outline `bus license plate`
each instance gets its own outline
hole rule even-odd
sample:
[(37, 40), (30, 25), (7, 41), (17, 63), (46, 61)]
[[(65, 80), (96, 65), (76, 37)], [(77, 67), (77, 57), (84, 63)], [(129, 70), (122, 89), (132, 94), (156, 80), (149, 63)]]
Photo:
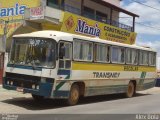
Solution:
[(19, 92), (23, 92), (24, 89), (20, 87), (17, 87), (16, 91), (17, 90)]

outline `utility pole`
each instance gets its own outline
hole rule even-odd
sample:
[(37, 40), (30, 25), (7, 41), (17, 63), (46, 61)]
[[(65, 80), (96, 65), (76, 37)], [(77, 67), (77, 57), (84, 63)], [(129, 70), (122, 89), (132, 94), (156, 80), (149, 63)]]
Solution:
[(8, 30), (7, 32), (8, 28), (8, 21), (4, 21), (4, 36), (3, 38), (4, 42), (4, 47), (5, 45), (4, 49), (6, 53), (6, 44), (7, 36)]
[(8, 30), (8, 21), (2, 20), (1, 18), (0, 23), (2, 23), (4, 25), (3, 29), (2, 42), (3, 43), (1, 47), (2, 47), (3, 51), (2, 49), (2, 52), (6, 52), (6, 43)]
[[(0, 85), (2, 82), (2, 76), (5, 74), (3, 74), (6, 67), (5, 63), (6, 61), (6, 44), (8, 29), (8, 21), (7, 21), (0, 19), (0, 23), (3, 24), (3, 33), (1, 37), (2, 37), (1, 41), (2, 39), (2, 43), (0, 47), (2, 48), (0, 51), (0, 65), (1, 63), (0, 68)], [(8, 62), (8, 57), (7, 60)]]

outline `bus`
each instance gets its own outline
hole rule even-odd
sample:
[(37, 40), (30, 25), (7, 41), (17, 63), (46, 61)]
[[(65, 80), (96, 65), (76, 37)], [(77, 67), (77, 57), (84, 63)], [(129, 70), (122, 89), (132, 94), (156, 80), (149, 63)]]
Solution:
[(13, 90), (24, 93), (31, 93), (34, 100), (41, 100), (45, 98), (61, 99), (65, 99), (69, 105), (76, 105), (78, 102), (80, 97), (94, 96), (118, 93), (123, 93), (130, 98), (135, 95), (136, 91), (144, 90), (151, 88), (155, 86), (156, 72), (156, 52), (150, 48), (134, 45), (130, 45), (101, 39), (77, 35), (56, 31), (39, 31), (26, 34), (14, 35), (13, 37), (13, 41), (8, 62), (7, 67), (4, 74), (3, 83), (3, 87), (9, 90)]

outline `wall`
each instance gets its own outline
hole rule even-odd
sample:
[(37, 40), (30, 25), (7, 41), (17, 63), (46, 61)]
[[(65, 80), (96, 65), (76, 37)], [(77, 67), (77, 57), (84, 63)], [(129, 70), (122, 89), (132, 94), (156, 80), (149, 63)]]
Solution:
[(115, 5), (119, 7), (120, 7), (120, 0), (103, 0), (105, 1)]
[(81, 0), (65, 0), (65, 4), (69, 4), (70, 6), (75, 7), (79, 9), (81, 9)]
[[(110, 8), (106, 7), (102, 5), (100, 5), (96, 3), (89, 0), (84, 0), (84, 5), (89, 7), (90, 8), (91, 8), (102, 13), (107, 14), (108, 18), (109, 20), (110, 18)], [(119, 13), (117, 11), (113, 11), (112, 19), (116, 21), (118, 21), (119, 17)], [(117, 1), (118, 1), (119, 0), (117, 0)]]
[(2, 35), (0, 35), (0, 52), (5, 52), (5, 45), (4, 36)]
[[(73, 13), (76, 13), (76, 14), (81, 14), (81, 0), (65, 0), (65, 4), (71, 6), (71, 7), (67, 7), (66, 5), (65, 9), (70, 9)], [(73, 9), (73, 8), (77, 8), (77, 9)], [(73, 8), (70, 8), (73, 7)], [(72, 9), (72, 10), (71, 10)]]
[[(107, 14), (109, 20), (110, 18), (109, 19), (110, 16), (110, 8), (106, 7), (102, 5), (96, 4), (98, 3), (93, 2), (90, 0), (84, 0), (84, 6), (86, 6), (102, 13)], [(73, 7), (78, 9), (81, 10), (81, 0), (66, 0), (65, 3), (66, 4)], [(113, 18), (111, 19), (118, 21), (119, 17), (119, 13), (117, 11), (113, 11), (113, 15), (112, 16)], [(120, 6), (120, 1), (118, 0), (106, 0), (106, 1), (115, 5)], [(75, 9), (73, 12), (74, 12), (77, 10)], [(78, 13), (77, 11), (76, 13)], [(79, 13), (80, 15), (80, 12)]]

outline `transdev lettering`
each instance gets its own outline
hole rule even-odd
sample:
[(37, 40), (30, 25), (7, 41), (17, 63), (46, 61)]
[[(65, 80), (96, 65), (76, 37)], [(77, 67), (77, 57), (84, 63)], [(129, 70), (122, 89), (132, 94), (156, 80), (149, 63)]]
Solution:
[(23, 15), (24, 13), (25, 8), (26, 8), (28, 7), (24, 5), (20, 5), (17, 3), (13, 6), (15, 7), (4, 8), (0, 8), (0, 17), (5, 17), (12, 16)]
[(94, 78), (118, 78), (120, 75), (120, 73), (116, 72), (111, 73), (113, 72), (93, 72)]

